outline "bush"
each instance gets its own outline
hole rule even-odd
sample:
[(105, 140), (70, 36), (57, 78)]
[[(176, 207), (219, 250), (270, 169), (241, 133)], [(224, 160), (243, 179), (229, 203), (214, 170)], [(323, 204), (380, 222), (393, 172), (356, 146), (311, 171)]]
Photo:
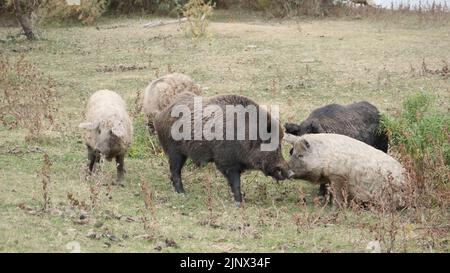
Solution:
[[(42, 0), (28, 1), (22, 0), (22, 3), (25, 7), (31, 5), (40, 7), (40, 15), (44, 22), (61, 22), (69, 20), (80, 21), (84, 23), (92, 23), (106, 11), (114, 13), (125, 14), (129, 14), (135, 12), (154, 13), (164, 15), (168, 15), (177, 16), (181, 14), (184, 5), (195, 1), (183, 0), (95, 0), (91, 1), (85, 0), (81, 0), (81, 6), (68, 6), (65, 0)], [(220, 8), (233, 8), (263, 11), (271, 16), (278, 17), (305, 15), (321, 16), (328, 15), (333, 12), (335, 7), (342, 5), (343, 1), (323, 0), (209, 0), (208, 5)], [(0, 0), (0, 11), (12, 11), (12, 0)]]
[(383, 124), (389, 135), (393, 145), (404, 145), (408, 153), (417, 161), (422, 161), (428, 153), (436, 161), (439, 157), (443, 158), (446, 166), (450, 166), (450, 137), (449, 133), (450, 123), (450, 117), (448, 112), (439, 111), (435, 106), (436, 98), (426, 93), (419, 93), (405, 100), (403, 107), (404, 109), (399, 117), (395, 118), (387, 115), (383, 116)]
[(1, 13), (12, 10), (12, 2), (11, 2), (8, 0), (0, 0), (0, 13)]
[(245, 8), (263, 11), (275, 17), (281, 17), (292, 16), (305, 15), (322, 16), (327, 15), (334, 6), (340, 4), (340, 1), (326, 0), (249, 0), (247, 1), (240, 1), (240, 6)]
[(108, 10), (115, 12), (128, 14), (132, 12), (144, 12), (148, 13), (169, 14), (178, 13), (180, 7), (185, 4), (188, 0), (108, 0)]
[(84, 24), (91, 24), (94, 22), (106, 11), (108, 0), (80, 0), (81, 5), (68, 5), (66, 0), (43, 0), (42, 2), (37, 10), (37, 14), (41, 22), (45, 24), (52, 23), (60, 23), (69, 21), (80, 22)]
[[(27, 14), (31, 13), (40, 3), (42, 1), (38, 0), (34, 1), (30, 1), (20, 0), (20, 4), (21, 6), (23, 11)], [(13, 11), (14, 9), (14, 0), (0, 0), (0, 12), (1, 10), (8, 11)]]
[(437, 99), (429, 94), (422, 92), (407, 98), (403, 105), (403, 110), (395, 116), (385, 115), (382, 118), (382, 128), (387, 131), (392, 145), (411, 159), (415, 174), (421, 180), (419, 186), (423, 187), (427, 183), (431, 183), (435, 186), (450, 186), (449, 180), (450, 168), (450, 117), (449, 113), (438, 109), (436, 105)]
[(11, 129), (19, 127), (22, 127), (28, 130), (27, 140), (38, 139), (43, 130), (50, 128), (54, 125), (54, 116), (56, 112), (56, 93), (54, 89), (54, 83), (50, 78), (46, 77), (40, 72), (22, 56), (14, 63), (0, 53), (0, 122)]
[(6, 9), (6, 1), (4, 0), (0, 0), (0, 13), (4, 12)]
[(194, 37), (198, 37), (203, 36), (206, 32), (206, 27), (207, 29), (209, 19), (212, 15), (213, 11), (213, 7), (210, 0), (206, 3), (202, 0), (190, 0), (184, 7), (183, 11), (183, 15), (187, 18), (189, 26), (188, 30), (190, 34)]

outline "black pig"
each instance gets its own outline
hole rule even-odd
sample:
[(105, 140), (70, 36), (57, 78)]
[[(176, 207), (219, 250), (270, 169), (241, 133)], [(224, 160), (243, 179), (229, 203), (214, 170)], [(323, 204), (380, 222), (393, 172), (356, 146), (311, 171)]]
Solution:
[(286, 123), (284, 126), (287, 133), (299, 136), (306, 134), (317, 133), (332, 133), (345, 135), (363, 142), (386, 153), (388, 149), (388, 136), (384, 133), (379, 131), (380, 119), (380, 114), (377, 108), (373, 105), (365, 101), (361, 101), (347, 105), (332, 104), (316, 109), (300, 124)]
[[(196, 97), (188, 94), (184, 96), (182, 94), (175, 102), (157, 116), (155, 122), (155, 128), (160, 142), (169, 160), (172, 183), (178, 193), (184, 193), (181, 175), (181, 171), (187, 158), (191, 158), (196, 165), (201, 165), (210, 162), (214, 162), (217, 168), (227, 179), (232, 191), (236, 203), (239, 207), (243, 199), (240, 188), (240, 175), (246, 170), (261, 170), (264, 174), (279, 180), (287, 179), (292, 173), (288, 170), (288, 166), (281, 153), (281, 141), (283, 134), (278, 121), (272, 118), (270, 114), (253, 101), (243, 96), (229, 95), (220, 95), (208, 98)], [(172, 111), (178, 107), (183, 107), (191, 112), (187, 120), (190, 127), (187, 133), (192, 139), (174, 139), (171, 132), (180, 116), (172, 117)], [(255, 124), (257, 129), (261, 126), (268, 126), (264, 130), (270, 134), (270, 138), (264, 137), (258, 130), (257, 137), (250, 138), (250, 129), (255, 129)], [(242, 107), (233, 116), (231, 122), (227, 122), (226, 106), (235, 106)], [(251, 120), (250, 115), (241, 109), (248, 106), (257, 110), (257, 120)], [(194, 119), (199, 113), (206, 113), (205, 108), (215, 107), (212, 115), (203, 115), (197, 125)], [(266, 152), (261, 149), (262, 145), (270, 143), (275, 140), (275, 149)], [(239, 128), (242, 130), (242, 126), (238, 127), (239, 117), (245, 126), (244, 130), (245, 134), (243, 139), (238, 137)], [(203, 128), (200, 138), (195, 138), (195, 129), (200, 123)], [(195, 98), (202, 99), (202, 107), (195, 107)], [(259, 118), (265, 116), (267, 125), (261, 124)], [(205, 131), (206, 127), (212, 128), (209, 133)], [(227, 131), (227, 125), (235, 129)], [(227, 132), (231, 137), (227, 138)], [(217, 125), (211, 127), (213, 123)]]

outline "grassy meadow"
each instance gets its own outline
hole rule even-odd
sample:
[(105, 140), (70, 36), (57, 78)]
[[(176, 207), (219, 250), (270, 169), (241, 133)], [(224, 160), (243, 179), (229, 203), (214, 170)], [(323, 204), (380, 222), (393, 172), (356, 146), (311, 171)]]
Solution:
[[(301, 180), (277, 182), (257, 171), (247, 172), (242, 176), (242, 188), (246, 202), (242, 209), (236, 209), (227, 182), (212, 164), (199, 169), (189, 162), (182, 172), (187, 196), (176, 195), (169, 178), (168, 163), (155, 137), (148, 134), (142, 116), (135, 112), (136, 98), (151, 80), (170, 72), (186, 73), (200, 84), (205, 95), (236, 94), (247, 96), (262, 104), (280, 106), (281, 122), (300, 122), (312, 109), (331, 103), (348, 103), (367, 99), (383, 112), (394, 113), (400, 109), (404, 98), (418, 91), (429, 92), (438, 98), (439, 107), (447, 112), (450, 106), (450, 76), (426, 71), (442, 69), (450, 60), (450, 33), (448, 24), (399, 23), (380, 20), (322, 19), (271, 20), (253, 15), (246, 16), (219, 11), (210, 23), (206, 37), (192, 40), (175, 24), (146, 29), (141, 26), (155, 17), (106, 17), (93, 27), (76, 25), (48, 27), (39, 29), (40, 40), (6, 39), (20, 30), (16, 27), (0, 27), (0, 53), (13, 61), (23, 56), (45, 75), (53, 78), (58, 96), (54, 128), (34, 141), (25, 141), (26, 131), (19, 128), (13, 129), (0, 125), (0, 252), (70, 252), (79, 245), (80, 252), (364, 252), (370, 241), (381, 240), (381, 251), (406, 252), (450, 252), (449, 210), (429, 209), (414, 217), (403, 211), (388, 216), (361, 209), (338, 210), (330, 206), (321, 207), (316, 201), (318, 187)], [(98, 89), (111, 89), (123, 96), (134, 118), (135, 142), (126, 161), (126, 187), (110, 186), (116, 174), (114, 164), (105, 161), (98, 176), (89, 180), (85, 179), (87, 153), (78, 124), (83, 121), (83, 113), (88, 97)], [(46, 212), (42, 212), (43, 200), (42, 172), (44, 153), (48, 154), (51, 163), (48, 193), (51, 206)], [(289, 147), (285, 146), (284, 153), (287, 159)], [(142, 182), (149, 188), (141, 190)]]

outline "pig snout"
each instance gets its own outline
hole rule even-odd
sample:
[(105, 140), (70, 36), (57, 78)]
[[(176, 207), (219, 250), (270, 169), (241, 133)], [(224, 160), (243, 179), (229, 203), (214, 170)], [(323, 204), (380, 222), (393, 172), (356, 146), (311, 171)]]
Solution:
[(268, 174), (273, 177), (275, 180), (279, 181), (287, 179), (289, 179), (295, 174), (286, 166), (278, 166), (274, 168), (275, 169)]

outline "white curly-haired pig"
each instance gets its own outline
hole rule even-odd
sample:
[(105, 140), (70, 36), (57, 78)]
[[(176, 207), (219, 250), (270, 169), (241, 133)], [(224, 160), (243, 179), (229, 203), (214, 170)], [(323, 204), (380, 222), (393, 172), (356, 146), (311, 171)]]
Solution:
[(85, 121), (78, 126), (86, 130), (84, 137), (88, 152), (88, 158), (89, 162), (88, 167), (90, 172), (94, 171), (97, 161), (98, 163), (102, 155), (109, 161), (115, 158), (117, 166), (117, 184), (123, 184), (124, 180), (124, 158), (127, 151), (132, 142), (133, 131), (132, 122), (126, 110), (126, 104), (122, 98), (115, 92), (108, 90), (101, 90), (94, 93), (90, 98), (88, 102), (85, 114)]
[(394, 202), (395, 206), (403, 206), (402, 191), (405, 187), (407, 180), (406, 171), (397, 160), (385, 153), (369, 145), (355, 139), (340, 134), (307, 134), (300, 137), (286, 134), (284, 140), (293, 145), (289, 165), (294, 174), (294, 178), (302, 179), (319, 184), (329, 184), (338, 206), (342, 206), (349, 198), (364, 203), (376, 203), (382, 200)]
[(202, 95), (199, 87), (189, 76), (179, 73), (172, 73), (161, 77), (155, 80), (148, 85), (144, 91), (144, 94), (142, 100), (142, 109), (148, 121), (149, 129), (153, 131), (153, 122), (157, 114), (166, 109), (169, 105), (173, 103), (180, 94), (184, 92), (189, 92), (196, 95)]

